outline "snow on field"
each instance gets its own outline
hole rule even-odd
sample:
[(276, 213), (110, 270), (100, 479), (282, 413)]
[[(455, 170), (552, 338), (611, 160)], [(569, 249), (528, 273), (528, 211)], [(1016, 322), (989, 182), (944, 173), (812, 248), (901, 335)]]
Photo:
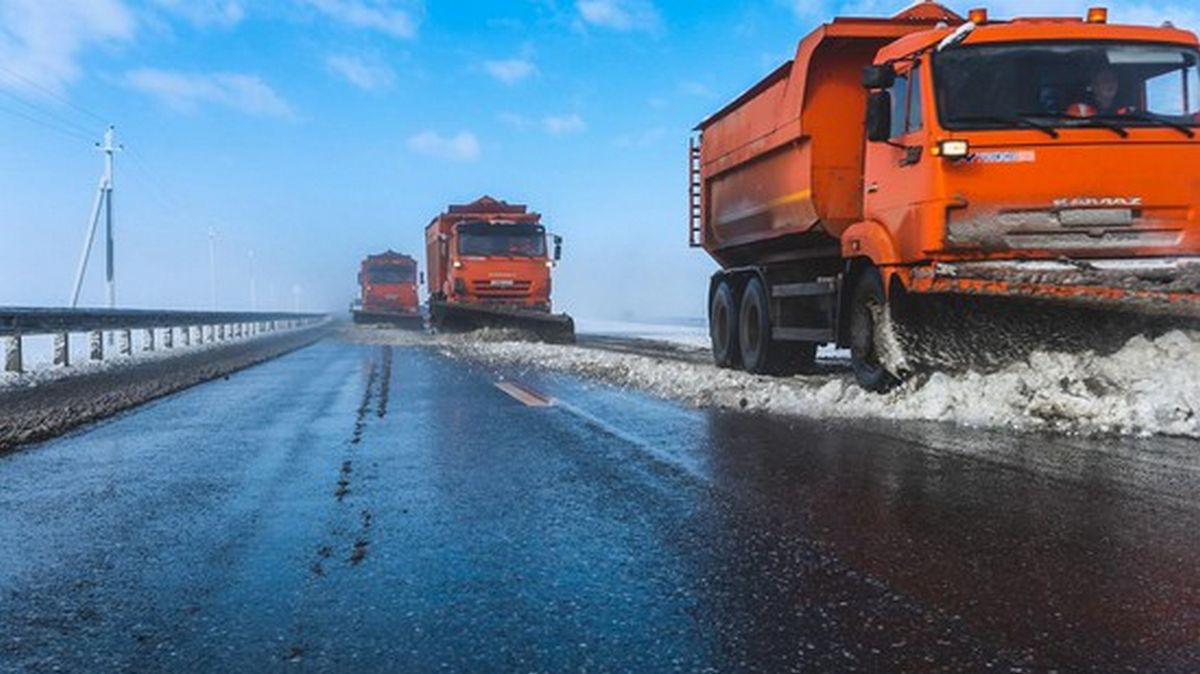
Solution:
[(701, 322), (685, 325), (677, 324), (603, 320), (579, 318), (575, 320), (577, 334), (654, 340), (694, 348), (708, 348), (709, 344), (708, 328)]
[(851, 374), (771, 378), (678, 361), (594, 349), (510, 341), (442, 340), (442, 347), (448, 354), (494, 364), (536, 367), (573, 372), (697, 405), (757, 410), (819, 418), (880, 418), (953, 422), (969, 426), (1051, 430), (1080, 434), (1172, 435), (1200, 438), (1200, 335), (1176, 331), (1153, 340), (1137, 337), (1114, 355), (1037, 353), (1028, 360), (996, 373), (935, 374), (917, 378), (887, 395), (870, 394), (856, 385)]

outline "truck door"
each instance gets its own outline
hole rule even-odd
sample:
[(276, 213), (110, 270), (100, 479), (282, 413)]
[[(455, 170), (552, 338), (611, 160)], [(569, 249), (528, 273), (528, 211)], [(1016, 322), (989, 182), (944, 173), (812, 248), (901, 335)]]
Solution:
[(886, 142), (868, 142), (864, 167), (864, 211), (867, 218), (881, 223), (890, 231), (904, 258), (914, 252), (913, 245), (919, 248), (921, 204), (928, 201), (931, 157), (927, 156), (927, 132), (925, 120), (926, 98), (922, 82), (925, 78), (921, 61), (909, 64), (897, 64), (897, 76), (889, 92), (891, 96), (891, 138)]

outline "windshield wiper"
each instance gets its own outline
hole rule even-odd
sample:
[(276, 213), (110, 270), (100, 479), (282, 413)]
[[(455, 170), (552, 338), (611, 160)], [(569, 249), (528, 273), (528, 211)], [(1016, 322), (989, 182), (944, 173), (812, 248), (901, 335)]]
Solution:
[(1053, 128), (1041, 123), (1036, 122), (1030, 119), (1025, 115), (1015, 115), (1011, 116), (995, 115), (985, 115), (981, 116), (959, 117), (954, 118), (953, 122), (980, 123), (998, 123), (1009, 124), (1037, 130), (1045, 133), (1053, 138), (1059, 138), (1059, 133)]
[(1116, 115), (1097, 115), (1102, 119), (1129, 119), (1139, 121), (1152, 123), (1168, 127), (1181, 132), (1189, 138), (1194, 138), (1196, 134), (1189, 126), (1157, 116), (1141, 112), (1128, 112)]
[(1040, 112), (1032, 112), (1030, 113), (1019, 113), (1023, 117), (1042, 117), (1077, 122), (1069, 126), (1076, 127), (1098, 127), (1107, 129), (1112, 131), (1123, 138), (1127, 138), (1129, 134), (1127, 130), (1122, 126), (1102, 118), (1094, 116), (1088, 117), (1081, 117), (1064, 113)]

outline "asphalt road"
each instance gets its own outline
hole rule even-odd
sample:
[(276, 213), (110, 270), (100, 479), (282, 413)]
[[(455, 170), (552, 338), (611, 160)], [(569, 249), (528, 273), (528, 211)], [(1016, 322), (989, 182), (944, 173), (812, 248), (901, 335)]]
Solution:
[(1114, 442), (977, 432), (936, 426), (830, 425), (731, 412), (698, 411), (565, 376), (493, 370), (447, 357), (428, 347), (379, 347), (327, 341), (0, 459), (0, 671), (477, 671), (564, 672), (568, 671), (1193, 672), (1200, 670), (1200, 460), (1195, 443), (1158, 440)]

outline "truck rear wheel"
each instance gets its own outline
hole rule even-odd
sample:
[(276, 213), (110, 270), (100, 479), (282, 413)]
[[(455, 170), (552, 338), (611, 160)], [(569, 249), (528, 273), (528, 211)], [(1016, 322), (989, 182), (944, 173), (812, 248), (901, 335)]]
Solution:
[(715, 364), (723, 368), (737, 368), (740, 357), (738, 342), (737, 304), (733, 290), (727, 280), (722, 280), (714, 291), (710, 307), (710, 336)]
[(773, 339), (769, 297), (760, 279), (752, 278), (745, 288), (740, 305), (738, 325), (740, 350), (743, 366), (749, 372), (760, 374), (789, 375), (813, 367), (817, 344), (800, 342), (784, 342)]
[(894, 388), (901, 381), (887, 369), (881, 359), (878, 324), (888, 307), (881, 276), (877, 270), (872, 268), (860, 274), (855, 284), (851, 302), (850, 333), (852, 364), (859, 385), (868, 390), (882, 393)]

